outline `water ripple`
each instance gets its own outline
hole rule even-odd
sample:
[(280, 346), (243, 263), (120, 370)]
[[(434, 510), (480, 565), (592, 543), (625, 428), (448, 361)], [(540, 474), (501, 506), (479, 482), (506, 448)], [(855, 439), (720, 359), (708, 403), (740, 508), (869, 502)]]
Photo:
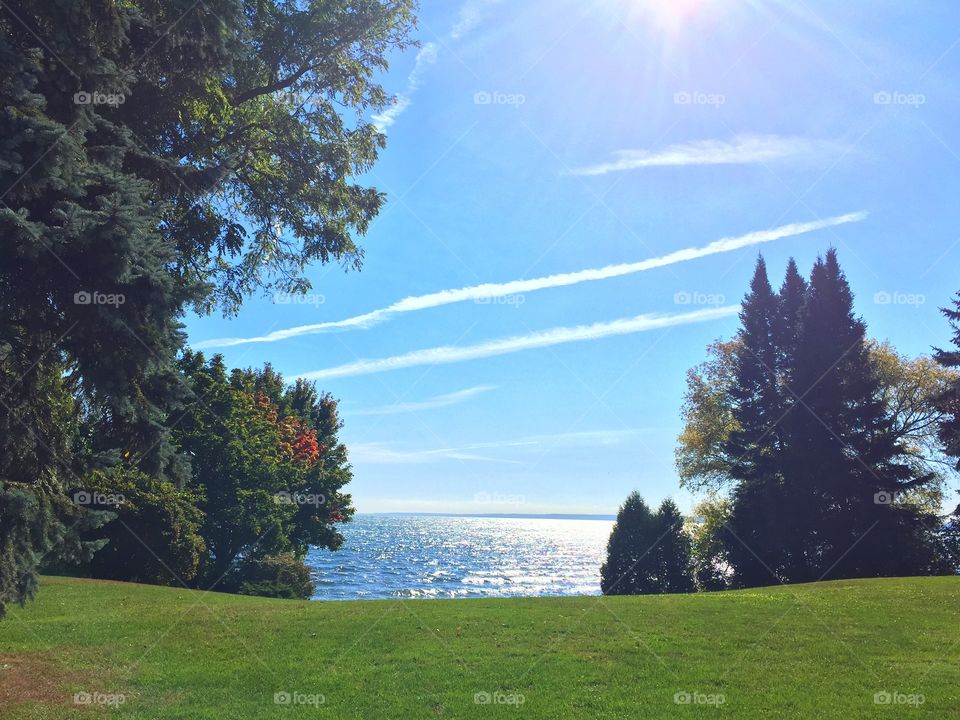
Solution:
[(307, 563), (312, 569), (317, 588), (313, 599), (356, 599), (487, 597), (599, 594), (599, 573), (612, 523), (606, 520), (523, 518), (493, 518), (362, 514), (344, 528), (345, 543), (337, 553), (315, 548), (308, 554)]

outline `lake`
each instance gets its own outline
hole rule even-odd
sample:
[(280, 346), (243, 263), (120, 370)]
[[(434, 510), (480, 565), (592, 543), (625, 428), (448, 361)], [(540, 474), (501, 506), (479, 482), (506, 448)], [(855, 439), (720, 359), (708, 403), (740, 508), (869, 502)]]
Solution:
[(600, 593), (600, 568), (613, 521), (606, 519), (573, 519), (382, 514), (357, 514), (352, 522), (343, 526), (345, 544), (336, 552), (313, 548), (306, 559), (313, 572), (316, 585), (315, 600), (591, 595)]

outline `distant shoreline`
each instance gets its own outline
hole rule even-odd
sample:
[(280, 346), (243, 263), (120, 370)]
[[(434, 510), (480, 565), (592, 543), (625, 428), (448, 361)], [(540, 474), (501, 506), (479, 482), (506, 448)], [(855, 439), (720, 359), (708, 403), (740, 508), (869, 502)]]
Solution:
[(410, 511), (400, 512), (361, 512), (357, 511), (356, 515), (405, 516), (459, 517), (480, 518), (516, 519), (595, 520), (611, 521), (616, 520), (616, 515), (580, 514), (552, 514), (498, 513), (451, 513), (429, 512), (414, 512)]

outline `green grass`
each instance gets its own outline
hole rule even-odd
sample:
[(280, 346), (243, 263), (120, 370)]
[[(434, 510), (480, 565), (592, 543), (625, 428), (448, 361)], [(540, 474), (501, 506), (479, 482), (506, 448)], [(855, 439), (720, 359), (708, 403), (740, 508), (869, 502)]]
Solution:
[[(960, 578), (892, 579), (836, 582), (714, 594), (648, 597), (332, 602), (280, 601), (117, 583), (45, 577), (38, 600), (0, 622), (0, 716), (7, 720), (109, 717), (248, 720), (255, 718), (552, 718), (807, 718), (960, 717)], [(278, 691), (323, 696), (323, 705), (275, 705)], [(923, 697), (923, 703), (890, 707), (873, 703), (879, 691)], [(124, 696), (120, 705), (75, 705), (76, 692)], [(700, 702), (722, 694), (723, 704), (675, 704), (674, 695), (697, 692)], [(491, 693), (523, 704), (476, 704), (476, 693)]]

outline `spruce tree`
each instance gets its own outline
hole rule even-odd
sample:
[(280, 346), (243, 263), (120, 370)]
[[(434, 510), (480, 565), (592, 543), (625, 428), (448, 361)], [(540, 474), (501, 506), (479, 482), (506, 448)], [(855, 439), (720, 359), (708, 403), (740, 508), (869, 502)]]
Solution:
[(601, 589), (604, 594), (625, 595), (643, 594), (651, 587), (656, 571), (655, 545), (658, 525), (652, 512), (638, 493), (634, 491), (626, 499), (620, 508), (608, 542), (606, 562), (601, 566)]
[(38, 361), (50, 357), (65, 370), (92, 431), (80, 445), (83, 455), (64, 452), (45, 424), (29, 420), (56, 416), (55, 400), (20, 383), (14, 389), (32, 405), (26, 413), (8, 398), (0, 406), (0, 423), (12, 458), (41, 443), (43, 464), (25, 486), (9, 463), (0, 464), (1, 521), (17, 507), (34, 520), (1, 526), (0, 598), (24, 599), (35, 582), (33, 566), (68, 534), (68, 526), (50, 508), (62, 505), (66, 485), (82, 485), (84, 472), (117, 464), (122, 456), (153, 479), (184, 485), (190, 476), (189, 465), (171, 440), (170, 428), (193, 399), (174, 364), (185, 339), (179, 319), (189, 309), (235, 311), (246, 294), (261, 290), (303, 291), (310, 285), (304, 274), (312, 261), (359, 267), (363, 252), (356, 242), (385, 201), (382, 193), (357, 181), (374, 163), (386, 139), (363, 115), (384, 108), (390, 100), (377, 81), (389, 53), (411, 44), (413, 0), (311, 0), (295, 3), (230, 0), (131, 2), (8, 0), (0, 14), (0, 135), (4, 140), (0, 158), (0, 348), (11, 382), (42, 369)]
[[(945, 451), (950, 456), (957, 459), (956, 468), (960, 471), (960, 380), (958, 380), (939, 398), (938, 405), (947, 416), (940, 426), (939, 435)], [(941, 311), (949, 321), (953, 332), (952, 341), (954, 348), (950, 350), (938, 349), (935, 355), (937, 361), (944, 367), (955, 369), (960, 368), (960, 294), (953, 301), (953, 308), (943, 308)]]
[(930, 561), (932, 545), (918, 510), (885, 499), (932, 482), (929, 475), (915, 476), (894, 436), (891, 420), (881, 399), (878, 375), (869, 355), (864, 322), (854, 315), (852, 292), (838, 263), (836, 252), (832, 249), (814, 265), (801, 314), (797, 346), (790, 372), (791, 390), (796, 405), (787, 422), (791, 446), (785, 473), (791, 484), (791, 496), (799, 500), (794, 516), (801, 532), (802, 557), (795, 557), (788, 580), (794, 581), (815, 580), (825, 577), (862, 577), (923, 572)]
[(681, 593), (692, 592), (694, 588), (691, 557), (691, 539), (684, 528), (683, 517), (674, 501), (666, 498), (660, 506), (655, 517), (659, 541), (656, 547), (657, 570), (653, 590), (662, 593)]
[(601, 591), (607, 595), (626, 595), (691, 592), (693, 588), (689, 537), (683, 528), (683, 518), (673, 500), (664, 500), (657, 512), (653, 513), (637, 492), (631, 492), (621, 507), (608, 542), (607, 559), (601, 568)]
[(746, 585), (768, 584), (777, 580), (784, 564), (782, 526), (778, 520), (783, 512), (783, 479), (777, 462), (781, 445), (781, 423), (785, 407), (778, 372), (781, 363), (776, 340), (776, 331), (781, 310), (780, 301), (771, 288), (762, 256), (757, 262), (749, 293), (745, 297), (740, 315), (742, 325), (735, 354), (736, 378), (731, 394), (734, 402), (734, 414), (738, 427), (731, 435), (725, 451), (732, 458), (731, 475), (737, 484), (733, 494), (727, 541), (730, 560), (736, 570), (738, 583)]

